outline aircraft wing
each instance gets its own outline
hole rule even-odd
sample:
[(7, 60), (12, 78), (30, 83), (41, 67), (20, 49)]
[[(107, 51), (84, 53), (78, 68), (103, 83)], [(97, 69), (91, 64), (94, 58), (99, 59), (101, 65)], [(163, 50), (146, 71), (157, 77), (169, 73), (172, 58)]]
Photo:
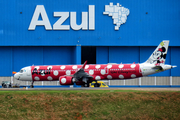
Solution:
[(82, 82), (83, 80), (86, 84), (88, 80), (92, 78), (93, 78), (93, 77), (89, 75), (89, 74), (84, 71), (84, 69), (86, 65), (87, 61), (85, 61), (85, 63), (83, 65), (73, 76), (74, 77), (76, 82), (82, 79)]

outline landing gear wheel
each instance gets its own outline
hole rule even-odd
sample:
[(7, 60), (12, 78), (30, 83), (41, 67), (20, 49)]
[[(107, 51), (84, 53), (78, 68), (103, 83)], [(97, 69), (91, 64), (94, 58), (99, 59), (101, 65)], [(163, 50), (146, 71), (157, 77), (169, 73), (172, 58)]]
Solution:
[(81, 85), (81, 87), (89, 87), (89, 83), (83, 83), (85, 84)]
[(84, 87), (85, 85), (85, 87), (89, 87), (89, 83), (85, 83)]
[(82, 85), (82, 87), (89, 87), (89, 83), (84, 83), (86, 84)]
[(33, 80), (30, 86), (30, 88), (34, 88), (33, 84), (34, 82)]

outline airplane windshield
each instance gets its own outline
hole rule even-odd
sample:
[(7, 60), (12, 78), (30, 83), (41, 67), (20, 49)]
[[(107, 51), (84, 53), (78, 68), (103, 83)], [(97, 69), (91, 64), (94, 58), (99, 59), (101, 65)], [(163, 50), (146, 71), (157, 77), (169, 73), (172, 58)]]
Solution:
[(23, 73), (23, 70), (20, 70), (20, 73)]

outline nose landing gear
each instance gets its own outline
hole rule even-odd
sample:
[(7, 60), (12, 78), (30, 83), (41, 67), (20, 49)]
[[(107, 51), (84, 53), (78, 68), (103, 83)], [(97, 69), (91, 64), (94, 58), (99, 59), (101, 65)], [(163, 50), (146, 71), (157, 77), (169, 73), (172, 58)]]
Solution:
[(33, 81), (32, 80), (30, 87), (30, 88), (34, 88), (33, 83), (35, 82)]

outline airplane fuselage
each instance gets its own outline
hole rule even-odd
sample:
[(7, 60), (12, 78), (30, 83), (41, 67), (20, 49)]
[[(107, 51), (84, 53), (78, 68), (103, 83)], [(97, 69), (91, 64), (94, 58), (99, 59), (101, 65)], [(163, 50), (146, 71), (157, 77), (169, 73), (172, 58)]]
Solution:
[[(142, 69), (139, 64), (100, 64), (98, 65), (86, 65), (84, 71), (94, 78), (90, 79), (93, 80), (102, 80), (123, 79), (130, 79), (140, 77), (142, 77)], [(53, 66), (32, 66), (26, 67), (25, 66), (24, 71), (18, 73), (20, 74), (19, 80), (34, 81), (55, 81), (59, 80), (59, 77), (62, 76), (70, 76), (76, 73), (82, 66), (83, 65), (57, 65)], [(24, 72), (25, 72), (27, 73), (25, 74)], [(21, 73), (23, 74), (21, 75), (20, 75)]]
[[(84, 71), (93, 77), (92, 81), (93, 80), (110, 79), (129, 79), (139, 77), (143, 76), (142, 75), (142, 74), (139, 64), (116, 64), (110, 65), (112, 64), (109, 64), (105, 65), (86, 65)], [(59, 66), (33, 66), (31, 67), (32, 79), (35, 81), (48, 80), (59, 80), (59, 77), (62, 76), (67, 75), (67, 76), (75, 74), (82, 66), (83, 65), (63, 65)]]

